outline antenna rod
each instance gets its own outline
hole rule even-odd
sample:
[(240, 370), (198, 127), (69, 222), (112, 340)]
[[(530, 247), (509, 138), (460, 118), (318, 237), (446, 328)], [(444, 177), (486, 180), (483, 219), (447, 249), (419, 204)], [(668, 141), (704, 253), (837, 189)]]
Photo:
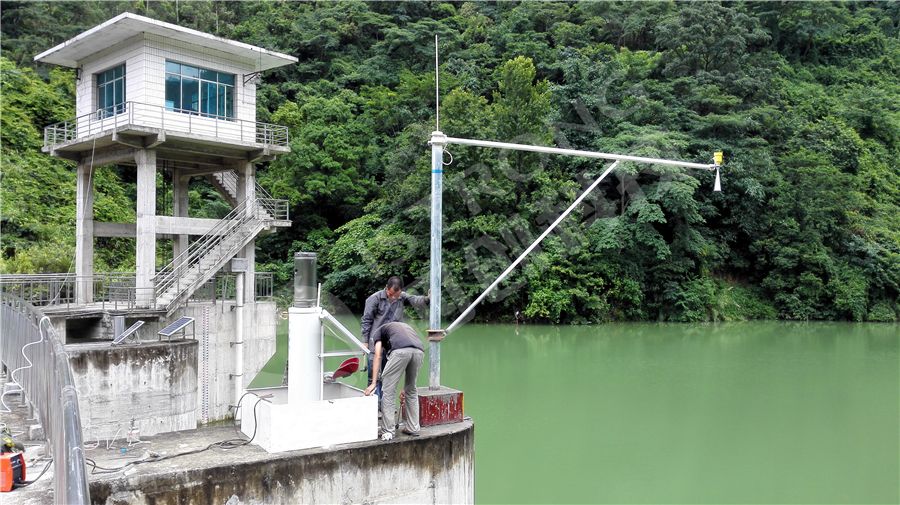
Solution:
[(436, 98), (436, 131), (440, 131), (439, 120), (439, 68), (438, 45), (438, 36), (439, 35), (435, 34), (435, 76)]

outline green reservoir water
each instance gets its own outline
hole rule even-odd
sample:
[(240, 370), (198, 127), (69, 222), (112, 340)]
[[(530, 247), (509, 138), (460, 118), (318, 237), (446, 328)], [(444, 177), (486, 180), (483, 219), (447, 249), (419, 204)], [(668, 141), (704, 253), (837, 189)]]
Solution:
[[(476, 502), (482, 503), (900, 503), (900, 326), (869, 324), (755, 322), (717, 325), (623, 324), (571, 327), (491, 325), (465, 325), (442, 343), (442, 383), (465, 391), (465, 413), (474, 419), (476, 436)], [(261, 375), (256, 382), (280, 379), (276, 365), (271, 376)], [(427, 385), (427, 363), (420, 375), (420, 384)], [(357, 373), (351, 382), (363, 386), (364, 375)]]

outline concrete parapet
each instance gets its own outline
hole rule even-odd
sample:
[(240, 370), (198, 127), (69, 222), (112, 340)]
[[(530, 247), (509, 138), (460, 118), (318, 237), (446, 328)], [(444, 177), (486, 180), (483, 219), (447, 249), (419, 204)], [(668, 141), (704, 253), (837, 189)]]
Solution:
[[(419, 437), (401, 437), (389, 442), (372, 441), (341, 445), (326, 449), (313, 449), (269, 455), (256, 446), (250, 445), (227, 451), (212, 449), (185, 457), (138, 465), (127, 476), (121, 473), (92, 479), (90, 491), (93, 503), (108, 505), (131, 504), (244, 504), (355, 503), (465, 504), (474, 502), (474, 424), (470, 421), (423, 429)], [(181, 453), (233, 434), (228, 427), (165, 435), (167, 442), (151, 441), (150, 448), (166, 456), (169, 446)]]
[(193, 340), (174, 340), (159, 342), (145, 342), (138, 345), (112, 346), (108, 343), (71, 344), (66, 347), (78, 393), (80, 410), (85, 441), (112, 439), (118, 437), (124, 438), (133, 424), (144, 435), (196, 428), (197, 408), (197, 342)]

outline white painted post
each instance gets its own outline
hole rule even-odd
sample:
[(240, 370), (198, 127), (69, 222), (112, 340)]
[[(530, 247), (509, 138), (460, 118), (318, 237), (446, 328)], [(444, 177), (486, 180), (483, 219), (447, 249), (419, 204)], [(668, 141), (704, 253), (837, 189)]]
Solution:
[(290, 370), (288, 380), (288, 403), (296, 405), (303, 402), (320, 400), (322, 377), (320, 373), (321, 335), (321, 323), (318, 307), (301, 308), (292, 306), (289, 310), (289, 326), (288, 361), (290, 365)]

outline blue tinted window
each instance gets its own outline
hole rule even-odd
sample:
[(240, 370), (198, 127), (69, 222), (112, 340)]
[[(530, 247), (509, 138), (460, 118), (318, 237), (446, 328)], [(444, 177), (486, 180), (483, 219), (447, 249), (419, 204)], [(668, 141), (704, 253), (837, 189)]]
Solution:
[(234, 99), (233, 95), (234, 89), (233, 87), (226, 86), (225, 93), (225, 116), (229, 118), (234, 118)]
[(166, 105), (168, 109), (186, 112), (198, 112), (203, 116), (233, 118), (235, 75), (173, 62), (166, 61)]
[(181, 109), (181, 79), (180, 75), (167, 73), (165, 83), (165, 98), (166, 108), (172, 110)]
[(225, 105), (226, 101), (227, 91), (226, 86), (220, 84), (216, 85), (217, 89), (217, 108), (219, 116), (228, 116), (227, 111)]
[(181, 72), (183, 76), (194, 77), (199, 77), (200, 73), (200, 69), (196, 67), (191, 66), (182, 64), (181, 67)]
[(124, 112), (126, 99), (125, 92), (125, 65), (123, 64), (100, 73), (96, 74), (97, 116), (102, 118)]
[(201, 86), (201, 107), (200, 111), (205, 114), (215, 116), (217, 115), (216, 84), (208, 81), (202, 81)]
[(182, 109), (190, 111), (199, 111), (200, 99), (200, 91), (199, 86), (200, 80), (188, 78), (182, 78)]

